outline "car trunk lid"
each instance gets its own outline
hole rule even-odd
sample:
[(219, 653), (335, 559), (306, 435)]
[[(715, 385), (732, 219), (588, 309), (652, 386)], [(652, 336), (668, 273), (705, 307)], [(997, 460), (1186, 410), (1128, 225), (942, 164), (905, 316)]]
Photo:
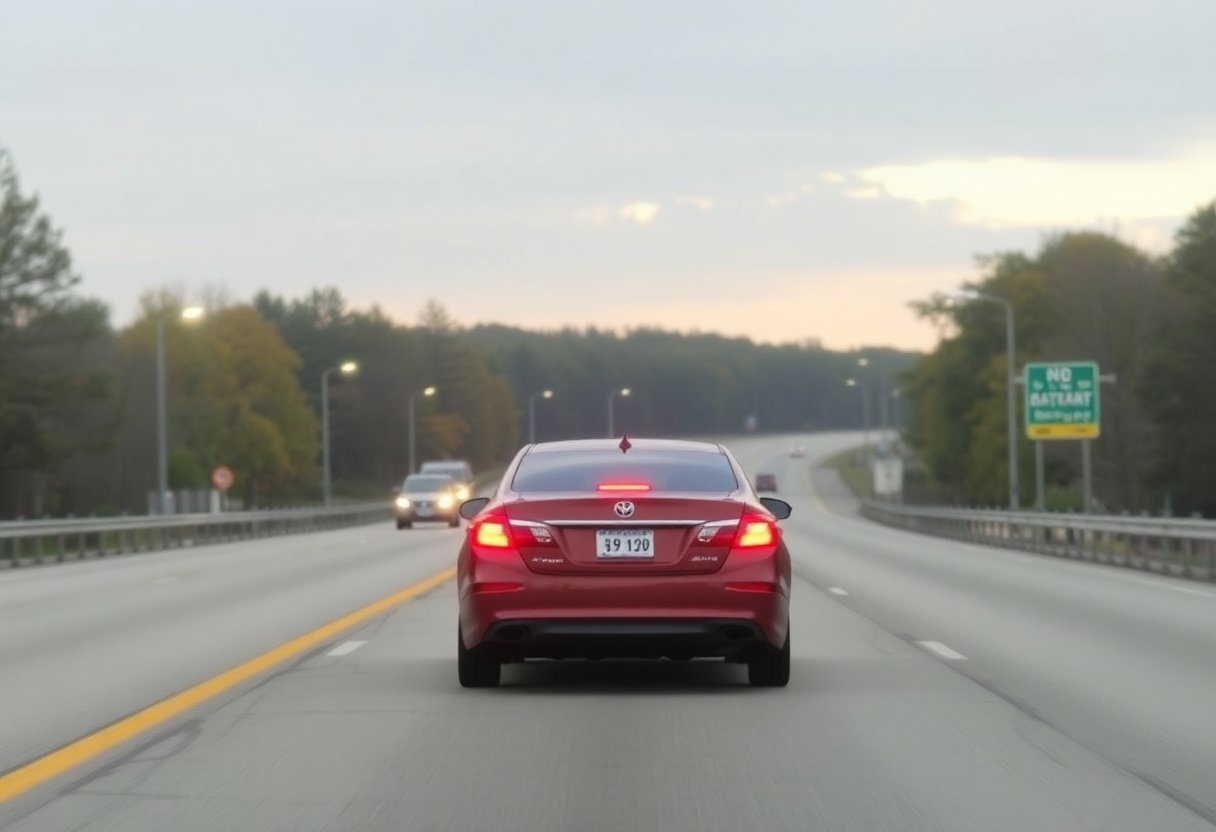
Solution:
[(593, 574), (600, 575), (702, 573), (717, 571), (726, 560), (744, 505), (726, 495), (686, 494), (636, 494), (609, 493), (593, 495), (531, 495), (508, 502), (505, 506), (522, 557), (531, 571), (554, 574)]

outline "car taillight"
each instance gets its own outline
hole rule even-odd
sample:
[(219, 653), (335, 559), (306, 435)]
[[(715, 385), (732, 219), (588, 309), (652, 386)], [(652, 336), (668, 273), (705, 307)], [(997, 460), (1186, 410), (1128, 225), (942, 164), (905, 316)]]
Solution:
[(739, 522), (737, 535), (733, 545), (733, 549), (748, 549), (774, 546), (777, 539), (777, 530), (773, 519), (758, 515), (745, 515)]
[(520, 520), (512, 520), (502, 514), (493, 514), (475, 519), (470, 527), (473, 543), (479, 547), (493, 549), (516, 549), (521, 546), (556, 546), (557, 544), (551, 529), (544, 524), (532, 521)]
[(738, 524), (738, 520), (726, 520), (706, 523), (698, 530), (695, 541), (698, 545), (711, 546), (729, 546), (735, 538)]
[(549, 526), (535, 521), (513, 520), (511, 524), (512, 535), (519, 545), (536, 546), (556, 546), (557, 544), (552, 531)]
[(475, 544), (484, 548), (507, 549), (515, 548), (515, 542), (512, 535), (508, 519), (504, 516), (496, 515), (475, 520), (470, 530)]

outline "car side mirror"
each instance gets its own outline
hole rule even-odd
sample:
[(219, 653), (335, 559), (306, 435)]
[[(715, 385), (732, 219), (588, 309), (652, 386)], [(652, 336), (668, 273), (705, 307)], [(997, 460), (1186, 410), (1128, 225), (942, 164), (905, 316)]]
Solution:
[(760, 497), (760, 502), (776, 519), (781, 520), (787, 519), (792, 513), (792, 506), (783, 500), (772, 497)]
[(462, 518), (470, 520), (480, 512), (491, 500), (487, 497), (480, 497), (467, 500), (462, 503), (459, 509), (459, 513)]

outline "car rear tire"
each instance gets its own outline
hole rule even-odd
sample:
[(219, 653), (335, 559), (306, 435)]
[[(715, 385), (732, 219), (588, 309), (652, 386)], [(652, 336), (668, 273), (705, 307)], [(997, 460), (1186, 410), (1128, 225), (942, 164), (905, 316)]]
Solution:
[(466, 647), (458, 625), (458, 677), (461, 686), (467, 688), (494, 687), (500, 683), (501, 665), (497, 658), (482, 650), (471, 650)]
[(766, 645), (748, 661), (748, 680), (751, 687), (785, 687), (789, 683), (791, 658), (790, 635), (787, 627), (787, 636), (783, 646), (779, 649)]
[(452, 518), (449, 522), (449, 528), (457, 528), (460, 524), (460, 520), (459, 516), (457, 516)]
[(396, 526), (397, 530), (409, 529), (413, 527), (411, 521), (401, 520), (400, 519), (396, 521)]

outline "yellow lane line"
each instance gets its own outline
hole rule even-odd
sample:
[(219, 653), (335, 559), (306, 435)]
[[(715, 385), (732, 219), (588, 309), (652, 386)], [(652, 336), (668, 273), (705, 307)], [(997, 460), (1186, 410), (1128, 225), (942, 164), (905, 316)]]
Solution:
[(368, 620), (431, 590), (452, 579), (457, 571), (452, 567), (296, 638), (210, 679), (165, 699), (46, 755), (0, 776), (0, 804), (10, 800), (144, 733), (262, 673), (319, 645)]

